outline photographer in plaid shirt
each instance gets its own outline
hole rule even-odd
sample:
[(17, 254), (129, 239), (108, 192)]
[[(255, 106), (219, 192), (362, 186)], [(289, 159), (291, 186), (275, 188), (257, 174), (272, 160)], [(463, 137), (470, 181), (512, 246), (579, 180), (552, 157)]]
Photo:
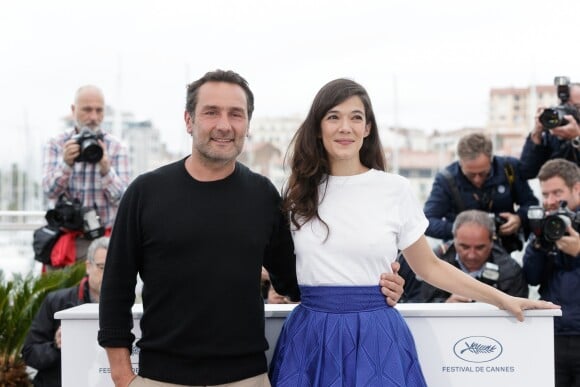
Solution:
[[(43, 190), (47, 199), (53, 203), (64, 193), (69, 199), (78, 199), (83, 207), (96, 207), (101, 225), (105, 228), (107, 236), (110, 233), (121, 197), (128, 185), (130, 178), (129, 160), (126, 146), (116, 137), (100, 130), (105, 108), (103, 92), (94, 85), (85, 85), (77, 90), (71, 110), (75, 127), (51, 139), (44, 148), (43, 157)], [(85, 258), (87, 246), (91, 242), (80, 235), (75, 240), (77, 260)]]

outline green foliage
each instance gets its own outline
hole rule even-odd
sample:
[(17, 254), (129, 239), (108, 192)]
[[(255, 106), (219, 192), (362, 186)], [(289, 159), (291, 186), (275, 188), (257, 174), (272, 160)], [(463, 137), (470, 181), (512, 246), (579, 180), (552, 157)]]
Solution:
[(0, 270), (0, 385), (19, 385), (15, 380), (2, 380), (9, 375), (22, 374), (18, 372), (9, 372), (11, 368), (21, 368), (25, 370), (25, 366), (20, 354), (25, 338), (33, 319), (46, 295), (51, 291), (76, 285), (81, 280), (85, 273), (85, 262), (79, 262), (74, 265), (60, 270), (49, 272), (39, 276), (30, 273), (26, 275), (14, 275), (10, 281), (5, 280), (4, 274)]

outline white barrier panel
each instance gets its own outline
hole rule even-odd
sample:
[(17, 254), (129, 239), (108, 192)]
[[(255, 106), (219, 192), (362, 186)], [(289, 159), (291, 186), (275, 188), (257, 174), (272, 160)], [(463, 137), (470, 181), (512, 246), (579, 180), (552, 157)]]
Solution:
[[(561, 310), (530, 310), (525, 313), (526, 319), (522, 324), (506, 313), (490, 305), (477, 303), (463, 304), (401, 304), (396, 307), (405, 318), (413, 334), (424, 374), (429, 386), (469, 387), (509, 386), (543, 387), (554, 385), (553, 338), (553, 316), (561, 316)], [(98, 329), (98, 304), (84, 304), (73, 308), (56, 313), (55, 317), (62, 320), (62, 375), (63, 387), (85, 386), (90, 387), (113, 386), (106, 354), (96, 341)], [(271, 348), (266, 353), (269, 361), (283, 321), (295, 305), (267, 305), (265, 306), (266, 322), (266, 335)], [(142, 313), (142, 305), (135, 305), (133, 309), (135, 327), (133, 331), (136, 337), (140, 338), (139, 319)], [(134, 346), (131, 358), (134, 370), (138, 370), (138, 348)]]

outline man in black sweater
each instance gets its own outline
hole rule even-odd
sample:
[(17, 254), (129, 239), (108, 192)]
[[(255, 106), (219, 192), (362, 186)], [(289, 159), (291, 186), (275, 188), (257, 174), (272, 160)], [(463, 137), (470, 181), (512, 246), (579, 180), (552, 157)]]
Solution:
[[(106, 349), (111, 367), (111, 376), (116, 386), (135, 387), (158, 383), (192, 385), (269, 386), (265, 353), (268, 346), (264, 333), (264, 307), (260, 290), (261, 267), (265, 267), (276, 290), (294, 300), (299, 300), (292, 241), (287, 222), (280, 210), (280, 194), (268, 179), (251, 171), (235, 160), (242, 150), (253, 110), (253, 95), (246, 81), (235, 72), (217, 70), (188, 85), (185, 118), (187, 132), (192, 136), (192, 154), (184, 159), (140, 176), (130, 185), (121, 202), (112, 237), (104, 279), (99, 314), (100, 321), (99, 342)], [(137, 272), (143, 280), (143, 304), (138, 377), (132, 371), (129, 353), (133, 341), (131, 309)], [(228, 300), (220, 305), (216, 300)]]

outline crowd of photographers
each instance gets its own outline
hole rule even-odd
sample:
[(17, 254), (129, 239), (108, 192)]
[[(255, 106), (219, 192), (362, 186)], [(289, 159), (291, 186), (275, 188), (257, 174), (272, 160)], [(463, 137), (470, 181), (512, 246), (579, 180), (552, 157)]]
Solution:
[[(424, 211), (429, 220), (428, 236), (442, 240), (442, 244), (436, 247), (436, 253), (441, 258), (476, 278), (514, 296), (527, 295), (528, 285), (537, 286), (540, 298), (562, 306), (562, 317), (555, 317), (554, 330), (556, 387), (580, 385), (580, 259), (580, 215), (580, 84), (571, 83), (567, 77), (555, 77), (560, 105), (547, 108), (538, 106), (533, 131), (527, 136), (520, 159), (493, 155), (491, 142), (484, 134), (470, 134), (460, 139), (457, 150), (458, 160), (436, 175), (430, 195), (425, 204)], [(446, 293), (427, 284), (414, 276), (401, 256), (401, 274), (406, 280), (403, 302), (471, 302), (461, 295)], [(541, 195), (541, 205), (533, 194), (527, 180), (538, 177)], [(509, 254), (514, 251), (524, 251), (521, 264), (516, 262)]]

